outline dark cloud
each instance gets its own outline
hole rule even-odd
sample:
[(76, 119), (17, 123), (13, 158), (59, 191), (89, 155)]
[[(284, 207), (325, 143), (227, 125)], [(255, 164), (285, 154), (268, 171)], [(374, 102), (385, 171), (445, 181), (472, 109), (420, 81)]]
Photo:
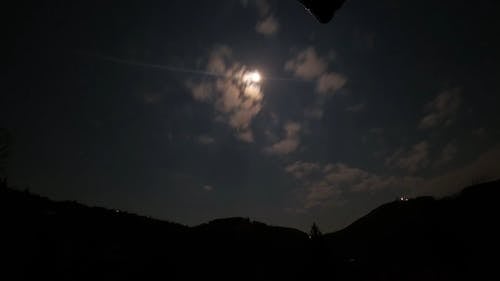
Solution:
[(444, 126), (448, 126), (452, 124), (455, 118), (461, 103), (461, 88), (454, 88), (456, 89), (447, 90), (440, 93), (434, 100), (427, 104), (425, 110), (427, 113), (421, 120), (419, 124), (419, 129), (428, 129), (436, 127)]
[(205, 145), (209, 145), (215, 143), (215, 139), (213, 137), (206, 135), (200, 135), (198, 138), (198, 142), (201, 144)]
[(500, 159), (500, 146), (496, 145), (480, 154), (476, 159), (458, 168), (453, 169), (436, 176), (429, 178), (417, 188), (413, 190), (415, 195), (428, 195), (445, 196), (458, 191), (460, 188), (477, 183), (500, 178), (500, 167), (498, 164), (498, 159)]
[(353, 106), (348, 106), (346, 109), (346, 111), (355, 113), (363, 111), (365, 109), (366, 105), (365, 103), (358, 103), (360, 104), (351, 105)]
[(386, 159), (386, 165), (397, 167), (405, 170), (411, 173), (414, 173), (422, 169), (427, 167), (429, 163), (429, 145), (427, 141), (423, 141), (416, 144), (409, 149), (408, 150), (400, 149)]
[(287, 166), (286, 165), (285, 171), (288, 173), (292, 174), (295, 178), (300, 179), (305, 179), (312, 175), (313, 173), (321, 170), (321, 165), (317, 163), (298, 161), (294, 163)]
[(442, 148), (440, 153), (434, 164), (435, 167), (437, 167), (445, 165), (449, 163), (455, 158), (457, 153), (458, 153), (458, 148), (455, 142), (453, 141), (447, 144)]
[(401, 192), (406, 192), (408, 188), (415, 188), (424, 181), (422, 178), (410, 176), (402, 176), (380, 175), (342, 163), (331, 163), (323, 165), (319, 163), (298, 161), (285, 167), (285, 171), (293, 176), (302, 185), (300, 195), (303, 209), (302, 213), (314, 208), (319, 208), (330, 207), (336, 204), (344, 204), (346, 199), (342, 196), (352, 193), (368, 192), (382, 192), (387, 189), (392, 188), (401, 189)]
[(259, 14), (260, 16), (264, 16), (268, 14), (271, 10), (271, 6), (268, 0), (254, 0)]

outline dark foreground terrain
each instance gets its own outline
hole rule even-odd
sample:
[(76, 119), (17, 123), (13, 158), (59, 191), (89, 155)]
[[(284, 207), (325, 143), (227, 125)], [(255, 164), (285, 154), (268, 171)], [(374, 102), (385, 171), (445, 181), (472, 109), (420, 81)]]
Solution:
[(55, 202), (39, 196), (5, 187), (0, 190), (2, 255), (1, 280), (389, 280), (499, 280), (498, 267), (498, 237), (500, 180), (470, 187), (451, 197), (438, 200), (426, 197), (388, 203), (378, 208), (341, 231), (311, 238), (305, 233), (294, 229), (270, 226), (243, 218), (219, 219), (194, 228), (107, 209), (87, 207), (73, 202)]

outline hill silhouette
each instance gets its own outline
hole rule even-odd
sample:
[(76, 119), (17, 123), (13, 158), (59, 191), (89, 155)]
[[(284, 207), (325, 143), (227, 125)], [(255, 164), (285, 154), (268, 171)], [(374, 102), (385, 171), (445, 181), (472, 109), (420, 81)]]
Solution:
[(310, 239), (306, 233), (291, 228), (271, 226), (245, 218), (219, 219), (193, 227), (140, 216), (116, 210), (85, 206), (74, 202), (55, 202), (49, 199), (3, 186), (0, 193), (2, 219), (2, 252), (5, 258), (2, 276), (8, 276), (7, 280), (32, 280), (39, 279), (62, 280), (148, 280), (152, 279), (179, 280), (207, 279), (226, 280), (300, 280), (318, 279), (347, 280), (466, 280), (474, 279), (497, 280), (494, 268), (498, 233), (498, 199), (500, 180), (470, 187), (453, 196), (437, 200), (430, 197), (394, 201), (379, 207), (342, 230)]
[(397, 200), (379, 207), (342, 230), (325, 236), (331, 255), (330, 262), (339, 265), (339, 274), (360, 280), (365, 279), (368, 275), (371, 279), (400, 280), (468, 280), (474, 279), (495, 280), (494, 275), (493, 258), (498, 252), (495, 248), (498, 244), (498, 216), (500, 209), (497, 201), (500, 194), (500, 180), (470, 187), (453, 196), (438, 200), (431, 197)]

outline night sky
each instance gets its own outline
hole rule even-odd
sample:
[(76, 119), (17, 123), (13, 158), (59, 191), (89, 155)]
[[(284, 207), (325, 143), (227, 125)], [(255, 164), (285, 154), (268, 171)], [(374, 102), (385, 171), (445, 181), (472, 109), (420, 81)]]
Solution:
[(338, 230), (381, 204), (398, 198), (426, 195), (441, 196), (451, 194), (470, 184), (500, 177), (500, 33), (499, 0), (456, 1), (349, 0), (329, 24), (321, 25), (296, 1), (170, 1), (36, 1), (4, 7), (10, 17), (6, 21), (4, 72), (0, 100), (0, 127), (10, 130), (11, 144), (6, 174), (11, 185), (58, 200), (74, 200), (91, 205), (123, 210), (189, 225), (196, 225), (215, 218), (241, 216), (271, 224), (307, 229), (315, 221), (324, 232)]

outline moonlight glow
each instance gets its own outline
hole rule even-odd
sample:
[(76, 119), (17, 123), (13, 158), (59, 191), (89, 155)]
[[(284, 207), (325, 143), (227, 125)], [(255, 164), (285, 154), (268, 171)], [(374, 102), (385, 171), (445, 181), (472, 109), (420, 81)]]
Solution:
[(252, 72), (247, 72), (243, 77), (243, 82), (248, 83), (257, 83), (261, 82), (262, 78), (259, 72), (257, 71), (250, 71)]
[(259, 72), (257, 71), (249, 71), (244, 73), (241, 79), (243, 83), (243, 91), (244, 95), (254, 101), (259, 101), (261, 100), (263, 95), (262, 94), (260, 82), (261, 82), (262, 78)]

